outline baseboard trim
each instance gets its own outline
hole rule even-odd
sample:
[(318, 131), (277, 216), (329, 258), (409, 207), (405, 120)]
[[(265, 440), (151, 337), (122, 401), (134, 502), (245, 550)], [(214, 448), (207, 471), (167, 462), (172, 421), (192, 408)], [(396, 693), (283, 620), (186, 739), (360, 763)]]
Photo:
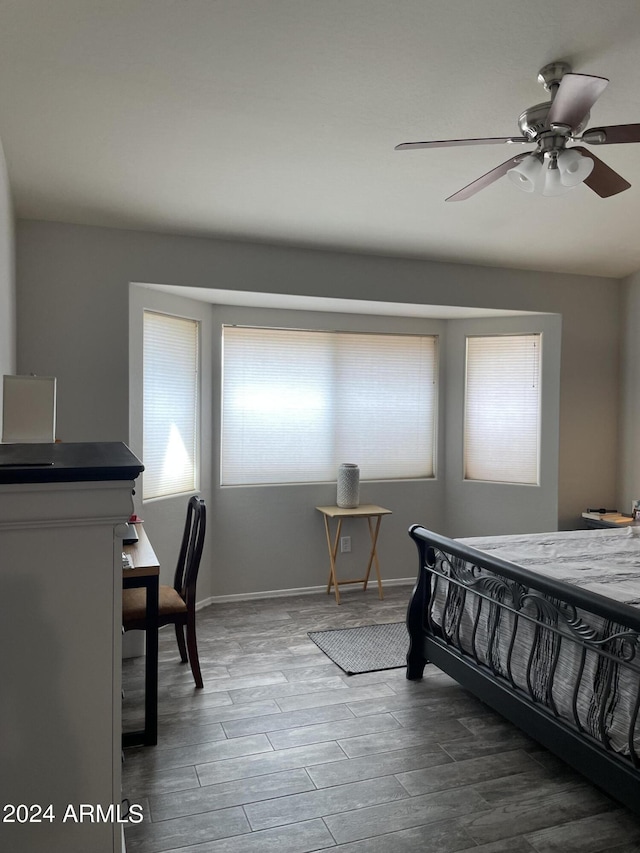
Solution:
[[(326, 585), (319, 586), (266, 591), (224, 595), (214, 595), (200, 601), (195, 605), (197, 611), (211, 604), (266, 599), (290, 597), (306, 594), (326, 594)], [(411, 585), (415, 585), (415, 578), (401, 578), (395, 579), (383, 580), (383, 587), (389, 587)], [(362, 591), (361, 587), (355, 586), (347, 590), (341, 590), (341, 597), (352, 592)], [(368, 586), (371, 591), (375, 590), (375, 583)]]

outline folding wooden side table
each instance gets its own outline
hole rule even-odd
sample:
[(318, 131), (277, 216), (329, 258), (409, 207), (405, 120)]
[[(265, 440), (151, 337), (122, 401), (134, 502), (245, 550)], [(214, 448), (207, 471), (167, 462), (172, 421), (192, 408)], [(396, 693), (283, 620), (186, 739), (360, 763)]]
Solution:
[[(330, 594), (333, 585), (336, 601), (340, 605), (339, 586), (344, 584), (363, 583), (363, 590), (366, 590), (372, 566), (375, 565), (379, 595), (379, 599), (384, 599), (379, 564), (377, 554), (377, 541), (382, 516), (393, 512), (376, 505), (365, 504), (354, 508), (346, 508), (335, 506), (319, 506), (315, 508), (323, 514), (330, 562), (330, 570), (327, 594)], [(365, 576), (358, 579), (338, 581), (336, 573), (336, 560), (340, 539), (342, 523), (345, 518), (366, 518), (368, 525), (371, 542), (371, 548)], [(330, 519), (337, 519), (337, 527), (333, 538), (330, 529)]]

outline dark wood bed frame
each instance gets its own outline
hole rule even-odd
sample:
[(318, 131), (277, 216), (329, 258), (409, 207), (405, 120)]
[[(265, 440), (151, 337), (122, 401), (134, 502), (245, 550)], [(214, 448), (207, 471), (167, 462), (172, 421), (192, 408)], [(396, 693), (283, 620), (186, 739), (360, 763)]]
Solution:
[[(640, 757), (633, 740), (640, 728), (640, 610), (577, 587), (546, 577), (484, 553), (414, 524), (409, 532), (419, 551), (419, 574), (406, 614), (410, 643), (407, 659), (407, 679), (421, 679), (426, 662), (434, 664), (483, 701), (633, 811), (640, 815)], [(515, 682), (511, 672), (512, 641), (507, 658), (507, 672), (500, 672), (476, 653), (476, 630), (481, 609), (492, 613), (493, 624), (501, 609), (510, 611), (508, 618), (516, 624), (526, 618), (536, 638), (539, 632), (552, 632), (558, 649), (568, 642), (578, 646), (581, 664), (573, 685), (573, 719), (562, 718), (555, 707), (551, 687), (546, 697), (538, 696), (528, 677), (533, 651), (529, 650), (526, 689)], [(612, 696), (613, 675), (623, 673), (636, 685), (628, 734), (629, 756), (619, 754), (610, 747), (604, 709), (598, 717), (595, 734), (586, 732), (577, 715), (575, 703), (578, 691), (585, 688), (581, 681), (585, 659), (597, 654), (597, 664), (604, 674), (605, 705)], [(432, 618), (430, 600), (439, 583), (440, 595), (458, 595), (476, 613), (470, 652), (460, 641), (460, 627), (448, 625), (446, 632)], [(590, 624), (590, 614), (612, 624), (606, 636)], [(554, 655), (549, 672), (552, 686), (558, 660)]]

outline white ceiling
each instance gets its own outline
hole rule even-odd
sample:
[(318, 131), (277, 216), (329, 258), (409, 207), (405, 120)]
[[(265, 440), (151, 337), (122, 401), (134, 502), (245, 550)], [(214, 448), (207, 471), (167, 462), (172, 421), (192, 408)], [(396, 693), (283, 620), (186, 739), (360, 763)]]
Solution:
[(640, 3), (630, 0), (359, 0), (0, 0), (0, 130), (18, 217), (264, 241), (483, 264), (620, 277), (640, 269), (640, 145), (603, 146), (593, 151), (632, 183), (630, 191), (602, 200), (584, 185), (559, 198), (531, 197), (502, 179), (466, 202), (444, 203), (446, 197), (514, 154), (510, 146), (489, 146), (394, 152), (394, 144), (410, 140), (516, 135), (518, 114), (548, 97), (536, 79), (540, 66), (555, 59), (568, 60), (576, 71), (610, 77), (611, 83), (592, 111), (591, 126), (640, 122)]

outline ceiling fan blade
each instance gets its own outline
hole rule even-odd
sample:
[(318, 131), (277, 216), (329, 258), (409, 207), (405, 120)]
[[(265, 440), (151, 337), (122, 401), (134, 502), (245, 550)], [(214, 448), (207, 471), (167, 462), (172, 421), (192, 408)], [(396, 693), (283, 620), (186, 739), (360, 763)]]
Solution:
[(584, 180), (584, 183), (601, 197), (606, 198), (624, 191), (630, 188), (631, 184), (625, 179), (592, 153), (581, 146), (575, 146), (575, 150), (580, 151), (583, 155), (588, 157), (593, 160), (594, 164), (593, 172)]
[(508, 143), (530, 143), (530, 140), (523, 136), (522, 137), (479, 138), (475, 139), (447, 140), (403, 143), (395, 146), (394, 150), (402, 150), (432, 148), (475, 145), (482, 145)]
[(640, 142), (640, 124), (629, 124), (594, 128), (590, 128), (583, 133), (580, 140), (592, 145), (606, 144), (636, 143)]
[(528, 154), (518, 154), (496, 167), (446, 199), (446, 201), (462, 201), (467, 199), (476, 193), (485, 188), (506, 174), (512, 168), (523, 160)]
[(568, 73), (563, 76), (549, 112), (547, 121), (549, 125), (563, 125), (571, 129), (577, 128), (588, 113), (609, 82), (607, 78), (580, 74)]

